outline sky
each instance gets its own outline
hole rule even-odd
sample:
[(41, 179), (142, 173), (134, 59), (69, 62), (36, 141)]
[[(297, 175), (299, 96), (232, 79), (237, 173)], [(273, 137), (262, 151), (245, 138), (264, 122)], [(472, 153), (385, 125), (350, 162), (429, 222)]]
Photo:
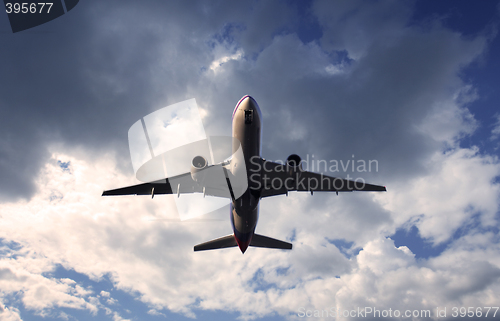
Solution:
[[(81, 1), (67, 14), (35, 28), (12, 34), (6, 13), (0, 16), (0, 320), (9, 320), (333, 320), (458, 320), (470, 306), (473, 316), (461, 319), (492, 320), (499, 318), (485, 307), (500, 307), (500, 159), (500, 77), (500, 1), (211, 1), (89, 1)], [(263, 115), (262, 157), (279, 161), (296, 152), (304, 159), (332, 161), (375, 160), (378, 166), (369, 170), (320, 169), (331, 176), (364, 178), (369, 183), (387, 186), (387, 193), (295, 193), (261, 200), (257, 233), (294, 243), (293, 251), (250, 248), (243, 255), (237, 248), (193, 253), (194, 245), (231, 233), (228, 206), (204, 219), (179, 222), (173, 196), (100, 197), (103, 190), (137, 183), (129, 151), (127, 131), (137, 120), (164, 107), (195, 97), (207, 135), (231, 135), (231, 114), (239, 99), (248, 93), (257, 100)]]

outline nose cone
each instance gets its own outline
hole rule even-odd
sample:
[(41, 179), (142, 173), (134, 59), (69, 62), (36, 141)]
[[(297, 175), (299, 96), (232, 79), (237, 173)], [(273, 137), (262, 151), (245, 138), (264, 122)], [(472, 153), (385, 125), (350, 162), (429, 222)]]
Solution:
[(261, 112), (259, 107), (255, 99), (248, 95), (245, 95), (240, 99), (235, 108), (233, 114), (233, 119), (237, 110), (253, 110), (258, 116), (260, 120), (261, 118)]
[(244, 96), (240, 101), (240, 107), (238, 108), (242, 108), (244, 110), (253, 110), (256, 112), (261, 112), (257, 103), (252, 97), (247, 95), (248, 96)]

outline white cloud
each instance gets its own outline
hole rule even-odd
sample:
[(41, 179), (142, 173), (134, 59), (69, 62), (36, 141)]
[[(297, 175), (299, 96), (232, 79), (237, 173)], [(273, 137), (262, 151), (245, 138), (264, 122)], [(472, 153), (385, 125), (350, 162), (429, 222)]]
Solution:
[[(161, 224), (141, 220), (141, 215), (161, 215), (161, 208), (170, 203), (168, 197), (150, 199), (146, 197), (99, 198), (101, 179), (107, 175), (119, 185), (128, 178), (115, 172), (112, 159), (104, 157), (89, 162), (60, 154), (47, 166), (38, 181), (46, 186), (30, 203), (3, 205), (2, 238), (12, 235), (31, 253), (36, 252), (41, 255), (1, 262), (14, 272), (9, 282), (1, 286), (3, 292), (14, 293), (23, 290), (23, 301), (26, 307), (46, 316), (56, 307), (69, 307), (94, 311), (103, 307), (98, 303), (92, 303), (89, 292), (69, 279), (47, 279), (40, 274), (51, 270), (56, 263), (62, 263), (97, 280), (106, 273), (111, 274), (116, 287), (126, 291), (138, 291), (143, 301), (155, 310), (160, 307), (193, 317), (192, 308), (232, 310), (239, 311), (245, 319), (276, 313), (284, 315), (294, 314), (301, 305), (310, 308), (372, 306), (405, 309), (429, 308), (456, 304), (461, 299), (475, 304), (477, 295), (489, 302), (497, 298), (492, 294), (499, 286), (497, 276), (500, 265), (491, 240), (486, 234), (469, 235), (460, 239), (440, 257), (426, 261), (417, 261), (406, 247), (396, 248), (391, 240), (380, 236), (387, 227), (392, 225), (390, 219), (381, 225), (363, 224), (368, 218), (367, 209), (376, 204), (368, 201), (372, 196), (364, 194), (320, 197), (294, 193), (289, 196), (263, 202), (259, 233), (283, 239), (292, 227), (297, 229), (294, 251), (286, 252), (252, 248), (243, 256), (235, 249), (197, 253), (191, 252), (194, 244), (228, 232), (226, 224), (202, 230), (195, 224)], [(488, 218), (497, 205), (493, 197), (481, 189), (477, 192), (467, 187), (474, 178), (477, 186), (490, 186), (488, 178), (498, 172), (498, 165), (470, 151), (461, 150), (441, 155), (436, 161), (439, 171), (421, 179), (403, 192), (394, 191), (376, 198), (390, 213), (396, 223), (410, 216), (419, 206), (410, 204), (422, 199), (433, 212), (426, 212), (419, 227), (423, 234), (440, 235), (448, 229), (453, 230), (448, 224), (425, 223), (434, 220), (442, 220), (443, 213), (456, 214), (450, 204), (459, 209), (472, 201), (481, 206), (485, 224), (492, 223)], [(348, 259), (324, 239), (331, 238), (344, 238), (362, 246), (363, 250), (352, 259)], [(444, 196), (425, 189), (439, 181), (439, 187), (448, 178), (454, 190), (439, 191), (458, 196), (456, 201), (441, 205)], [(52, 188), (64, 191), (62, 200), (50, 201), (49, 196)], [(57, 166), (56, 158), (71, 162), (71, 174)], [(471, 171), (480, 173), (473, 178), (448, 174)], [(123, 320), (119, 313), (109, 310), (114, 319)], [(317, 201), (326, 203), (317, 208), (310, 205)], [(101, 291), (100, 296), (109, 297), (108, 291)], [(194, 238), (200, 232), (204, 235)]]
[(229, 61), (234, 60), (238, 60), (242, 59), (243, 55), (243, 51), (241, 49), (236, 52), (236, 53), (223, 56), (214, 60), (210, 65), (210, 69), (215, 72), (219, 71), (223, 64), (227, 63)]
[(100, 294), (102, 297), (110, 297), (110, 293), (106, 291), (101, 291)]
[(117, 312), (114, 312), (113, 315), (113, 321), (132, 321), (129, 319), (125, 319), (120, 316)]
[(478, 126), (477, 122), (471, 113), (465, 106), (477, 99), (477, 94), (469, 84), (460, 89), (457, 93), (448, 99), (436, 102), (436, 104), (426, 117), (423, 119), (421, 124), (415, 125), (419, 131), (437, 141), (445, 144), (445, 148), (457, 144), (462, 137), (472, 134), (476, 130)]
[(6, 307), (1, 301), (0, 304), (0, 319), (4, 321), (20, 321), (22, 320), (20, 316), (19, 309), (18, 309), (14, 307)]
[(382, 274), (410, 266), (415, 264), (414, 254), (405, 246), (397, 248), (394, 247), (394, 243), (389, 239), (376, 239), (376, 240), (369, 242), (359, 254), (357, 260), (359, 269), (368, 269), (377, 276), (381, 276)]
[(344, 62), (340, 64), (336, 64), (338, 65), (331, 64), (325, 67), (325, 71), (330, 74), (332, 75), (336, 75), (341, 74), (346, 72), (347, 67)]
[(159, 312), (155, 309), (149, 309), (147, 313), (151, 315), (157, 316), (161, 316), (166, 317), (166, 315), (160, 312)]
[(500, 135), (500, 115), (496, 115), (496, 122), (495, 122), (493, 130), (491, 131), (491, 135), (490, 139), (493, 140), (497, 140)]
[(91, 293), (88, 291), (82, 291), (78, 285), (70, 284), (65, 280), (60, 280), (43, 276), (42, 273), (51, 272), (54, 267), (52, 262), (46, 258), (30, 251), (23, 250), (11, 253), (17, 258), (4, 258), (0, 260), (0, 271), (2, 271), (2, 278), (0, 281), (1, 295), (12, 295), (17, 293), (21, 293), (22, 301), (25, 307), (34, 311), (42, 316), (46, 316), (55, 308), (61, 308), (86, 309), (93, 313), (97, 312), (97, 307), (85, 299)]
[(500, 163), (496, 157), (478, 154), (478, 148), (466, 149), (459, 148), (446, 152), (438, 152), (427, 162), (428, 174), (407, 182), (401, 182), (388, 193), (385, 203), (385, 208), (396, 214), (394, 218), (398, 224), (402, 224), (404, 221), (419, 217), (417, 224), (422, 236), (438, 243), (448, 240), (459, 227), (469, 222), (478, 214), (480, 226), (487, 228), (497, 225), (496, 215), (499, 209), (498, 196), (500, 192), (500, 186), (492, 182), (494, 178), (500, 174)]

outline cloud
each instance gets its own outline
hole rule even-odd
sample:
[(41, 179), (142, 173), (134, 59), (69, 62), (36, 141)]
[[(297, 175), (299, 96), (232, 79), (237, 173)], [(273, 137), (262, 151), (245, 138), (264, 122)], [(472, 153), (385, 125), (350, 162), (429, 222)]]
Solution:
[(396, 38), (408, 31), (402, 28), (407, 22), (411, 14), (411, 7), (406, 3), (394, 1), (384, 1), (376, 4), (372, 3), (366, 3), (362, 1), (343, 1), (333, 6), (327, 1), (316, 1), (312, 7), (313, 12), (318, 18), (319, 22), (323, 27), (323, 35), (321, 39), (321, 43), (324, 48), (328, 50), (346, 50), (351, 58), (357, 60), (364, 56), (373, 45), (382, 40), (385, 43), (390, 43)]
[[(12, 251), (11, 255), (15, 255), (15, 258), (1, 258), (0, 265), (2, 296), (15, 295), (22, 292), (22, 302), (25, 308), (33, 310), (38, 314), (42, 316), (50, 316), (55, 308), (86, 309), (93, 313), (97, 312), (97, 307), (88, 301), (92, 292), (84, 289), (73, 282), (68, 282), (64, 279), (56, 279), (44, 276), (43, 274), (52, 271), (53, 267), (52, 262), (32, 252), (24, 250), (18, 252)], [(3, 313), (14, 320), (17, 315), (19, 317), (17, 308), (4, 308)]]
[[(417, 218), (417, 225), (422, 236), (438, 243), (448, 240), (459, 227), (472, 223), (473, 218), (478, 218), (480, 226), (484, 228), (497, 226), (497, 214), (499, 207), (497, 197), (500, 187), (492, 180), (500, 174), (500, 169), (498, 161), (495, 157), (479, 155), (477, 147), (472, 149), (458, 149), (443, 153), (437, 153), (428, 161), (429, 174), (408, 182), (395, 186), (395, 190), (388, 198), (389, 210), (399, 214), (396, 221), (400, 224), (412, 218)], [(397, 192), (405, 186), (406, 192), (402, 193)], [(475, 173), (472, 176), (466, 173)]]
[[(49, 314), (50, 310), (62, 306), (91, 309), (103, 309), (102, 305), (93, 303), (89, 298), (90, 293), (70, 280), (44, 280), (42, 273), (53, 268), (53, 264), (63, 264), (97, 280), (109, 273), (116, 288), (140, 294), (140, 299), (155, 310), (159, 307), (194, 317), (193, 309), (225, 310), (238, 311), (245, 318), (261, 317), (275, 312), (283, 316), (293, 314), (302, 306), (321, 308), (332, 305), (339, 308), (374, 305), (396, 309), (433, 307), (437, 303), (450, 306), (459, 299), (465, 299), (473, 293), (484, 295), (498, 286), (498, 264), (490, 238), (470, 233), (459, 240), (440, 257), (419, 263), (406, 247), (395, 248), (392, 241), (379, 236), (392, 220), (367, 222), (366, 213), (372, 202), (356, 206), (367, 195), (318, 198), (331, 204), (315, 208), (312, 202), (318, 200), (316, 196), (292, 193), (288, 198), (263, 201), (259, 232), (271, 236), (283, 238), (292, 227), (297, 229), (294, 251), (290, 252), (274, 252), (271, 257), (266, 250), (251, 248), (245, 257), (232, 249), (193, 254), (190, 247), (198, 242), (227, 232), (227, 225), (216, 225), (205, 231), (194, 223), (180, 225), (147, 221), (140, 217), (151, 215), (167, 215), (168, 210), (158, 210), (173, 202), (167, 197), (151, 199), (138, 197), (96, 199), (85, 193), (99, 195), (101, 178), (108, 176), (120, 184), (130, 178), (113, 170), (113, 158), (94, 159), (92, 164), (64, 155), (55, 155), (38, 181), (46, 187), (44, 194), (36, 197), (20, 211), (19, 205), (12, 204), (11, 210), (3, 210), (3, 220), (14, 224), (4, 224), (2, 237), (11, 235), (27, 248), (42, 255), (31, 259), (30, 266), (34, 269), (27, 280), (33, 279), (32, 289), (25, 292), (23, 301), (27, 308)], [(343, 238), (361, 245), (363, 250), (352, 260), (347, 259), (325, 236)], [(50, 201), (51, 189), (64, 190), (62, 199)], [(64, 171), (54, 159), (70, 162), (71, 172)], [(3, 287), (3, 291), (14, 292), (21, 287)], [(329, 207), (339, 209), (333, 212), (321, 210)], [(113, 317), (120, 318), (119, 313), (111, 311)], [(107, 298), (109, 292), (103, 291), (100, 295)], [(390, 215), (400, 215), (395, 208)], [(13, 281), (26, 274), (17, 274)], [(365, 301), (370, 296), (376, 301)], [(477, 272), (478, 264), (484, 268)], [(427, 304), (417, 304), (427, 299)], [(338, 216), (343, 210), (345, 217)]]
[(497, 120), (492, 131), (491, 130), (491, 135), (490, 139), (493, 140), (497, 140), (500, 135), (500, 115), (498, 115), (496, 116)]
[[(210, 6), (174, 3), (138, 5), (130, 1), (80, 5), (70, 21), (59, 19), (50, 28), (66, 28), (38, 41), (26, 41), (30, 35), (3, 40), (2, 52), (10, 64), (2, 75), (0, 106), (5, 113), (0, 122), (0, 167), (2, 190), (0, 237), (3, 241), (0, 274), (0, 317), (20, 320), (19, 307), (43, 316), (70, 315), (74, 309), (104, 314), (121, 321), (120, 298), (111, 291), (87, 287), (77, 278), (59, 278), (53, 275), (56, 265), (88, 277), (97, 284), (108, 278), (116, 290), (121, 290), (144, 304), (151, 315), (175, 313), (194, 318), (201, 311), (225, 311), (249, 319), (274, 315), (297, 320), (298, 309), (353, 308), (366, 306), (404, 310), (496, 305), (500, 294), (498, 243), (498, 159), (473, 146), (465, 147), (460, 143), (482, 125), (469, 109), (481, 93), (459, 74), (487, 50), (487, 36), (466, 37), (435, 22), (410, 22), (412, 8), (407, 2), (315, 2), (310, 9), (311, 19), (316, 19), (322, 33), (320, 40), (303, 43), (291, 23), (301, 15), (283, 3), (216, 3)], [(193, 97), (206, 113), (202, 120), (208, 135), (231, 133), (230, 114), (239, 98), (248, 92), (257, 99), (264, 115), (263, 157), (284, 160), (291, 152), (328, 160), (377, 159), (380, 171), (367, 173), (341, 172), (334, 175), (359, 174), (369, 182), (387, 185), (388, 194), (347, 193), (338, 195), (295, 193), (261, 201), (258, 233), (294, 242), (293, 252), (250, 248), (244, 256), (234, 249), (194, 253), (191, 246), (232, 232), (229, 223), (178, 222), (173, 197), (100, 197), (102, 190), (135, 184), (125, 133), (132, 124), (154, 110)], [(421, 236), (434, 244), (447, 243), (446, 250), (435, 258), (417, 259), (406, 246), (397, 247), (387, 237), (400, 227), (416, 224)], [(227, 218), (227, 207), (214, 215)]]
[(157, 316), (161, 316), (165, 317), (165, 314), (162, 313), (157, 311), (158, 310), (153, 309), (149, 309), (147, 313), (151, 315)]
[(9, 321), (18, 321), (23, 320), (20, 318), (20, 314), (18, 309), (13, 307), (8, 307), (4, 306), (0, 301), (0, 318), (1, 316), (2, 320)]
[(243, 54), (243, 52), (241, 51), (237, 51), (237, 52), (231, 55), (227, 55), (217, 59), (213, 61), (210, 65), (210, 69), (214, 71), (215, 72), (225, 63), (232, 60), (238, 60), (242, 58)]

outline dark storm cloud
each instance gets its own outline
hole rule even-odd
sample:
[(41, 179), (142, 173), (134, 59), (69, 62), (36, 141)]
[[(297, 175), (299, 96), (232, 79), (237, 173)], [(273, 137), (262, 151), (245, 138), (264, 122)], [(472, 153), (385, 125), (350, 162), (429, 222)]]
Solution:
[[(131, 172), (126, 131), (138, 119), (156, 109), (193, 97), (209, 112), (205, 125), (209, 134), (230, 134), (230, 112), (238, 99), (245, 94), (254, 95), (265, 114), (263, 155), (270, 159), (283, 159), (291, 153), (312, 154), (325, 159), (350, 159), (353, 153), (357, 159), (378, 159), (385, 177), (410, 177), (421, 169), (421, 160), (437, 149), (439, 142), (413, 130), (431, 111), (434, 102), (446, 99), (451, 91), (463, 85), (457, 74), (460, 67), (466, 65), (484, 49), (484, 38), (465, 39), (438, 24), (425, 28), (406, 26), (412, 7), (406, 3), (385, 2), (372, 8), (357, 2), (333, 3), (320, 1), (312, 6), (307, 19), (314, 19), (323, 30), (322, 38), (307, 44), (301, 42), (292, 23), (300, 18), (296, 6), (287, 7), (285, 3), (260, 1), (240, 3), (223, 2), (199, 3), (172, 2), (86, 1), (64, 16), (40, 27), (16, 34), (2, 33), (0, 55), (2, 68), (0, 94), (0, 175), (1, 197), (11, 200), (18, 197), (28, 197), (33, 193), (32, 180), (49, 155), (47, 147), (55, 141), (69, 147), (82, 146), (89, 157), (111, 150), (118, 154), (120, 167)], [(244, 58), (227, 62), (215, 74), (209, 67), (218, 57), (217, 50), (231, 54), (241, 49)], [(345, 73), (329, 74), (324, 68), (341, 64), (345, 67)], [(7, 16), (2, 16), (1, 25), (8, 31)]]
[[(240, 20), (248, 12), (253, 12), (252, 5), (223, 2), (203, 3), (170, 2), (166, 3), (119, 1), (85, 1), (69, 13), (60, 18), (34, 29), (10, 35), (6, 14), (1, 17), (0, 54), (2, 70), (0, 74), (0, 111), (0, 187), (2, 200), (10, 200), (33, 195), (32, 181), (49, 155), (47, 148), (54, 141), (69, 146), (82, 146), (90, 155), (110, 150), (117, 151), (124, 167), (130, 170), (126, 137), (128, 128), (139, 118), (156, 109), (191, 97), (186, 96), (187, 88), (198, 81), (200, 70), (211, 62), (210, 41), (228, 22)], [(259, 44), (249, 38), (246, 42)]]
[[(384, 176), (388, 179), (395, 178), (409, 178), (423, 171), (422, 162), (442, 147), (443, 141), (438, 141), (429, 133), (415, 130), (434, 111), (436, 106), (452, 103), (452, 96), (463, 89), (465, 84), (459, 77), (459, 71), (482, 53), (486, 44), (486, 37), (462, 38), (459, 34), (438, 25), (406, 27), (409, 8), (399, 3), (393, 19), (392, 13), (393, 7), (388, 5), (377, 6), (376, 10), (367, 9), (362, 3), (348, 2), (349, 9), (343, 14), (335, 14), (343, 9), (328, 2), (322, 2), (317, 12), (325, 32), (319, 46), (313, 43), (305, 45), (294, 35), (288, 35), (278, 38), (260, 54), (251, 73), (246, 78), (245, 84), (252, 84), (262, 108), (269, 112), (265, 125), (272, 121), (274, 127), (266, 132), (268, 139), (265, 143), (269, 157), (282, 159), (294, 151), (305, 154), (313, 154), (324, 159), (350, 160), (353, 154), (359, 159), (378, 159)], [(289, 110), (290, 119), (305, 128), (305, 137), (299, 141), (274, 134), (282, 132), (293, 133), (296, 129), (286, 117), (278, 111)], [(319, 68), (330, 63), (339, 63), (345, 50), (350, 59), (345, 60), (345, 72), (333, 75), (320, 72)], [(453, 130), (460, 131), (468, 124), (468, 113), (460, 113), (462, 119)], [(279, 151), (285, 151), (287, 155), (278, 155)]]

